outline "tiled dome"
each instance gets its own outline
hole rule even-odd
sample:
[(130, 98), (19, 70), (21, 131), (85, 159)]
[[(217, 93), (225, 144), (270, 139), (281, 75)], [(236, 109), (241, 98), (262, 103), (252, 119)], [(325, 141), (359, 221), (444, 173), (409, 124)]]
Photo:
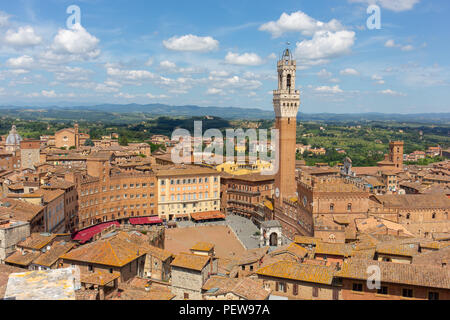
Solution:
[(19, 145), (22, 140), (22, 139), (16, 130), (16, 126), (14, 124), (6, 140), (6, 145)]

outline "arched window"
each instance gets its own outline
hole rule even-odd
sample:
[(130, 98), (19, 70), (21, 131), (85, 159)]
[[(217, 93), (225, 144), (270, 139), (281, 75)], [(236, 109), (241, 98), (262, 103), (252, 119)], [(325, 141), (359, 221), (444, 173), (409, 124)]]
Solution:
[(347, 207), (347, 211), (351, 212), (352, 210), (352, 205), (350, 202)]
[(432, 219), (436, 219), (436, 213), (433, 213), (432, 215)]
[(289, 73), (287, 76), (287, 88), (290, 92), (291, 88), (291, 76)]
[(332, 233), (329, 237), (329, 242), (334, 243), (336, 242), (336, 236), (333, 234)]
[(334, 210), (334, 204), (330, 204), (330, 211), (333, 212)]
[(409, 212), (408, 214), (407, 212), (406, 219), (409, 220), (411, 216)]

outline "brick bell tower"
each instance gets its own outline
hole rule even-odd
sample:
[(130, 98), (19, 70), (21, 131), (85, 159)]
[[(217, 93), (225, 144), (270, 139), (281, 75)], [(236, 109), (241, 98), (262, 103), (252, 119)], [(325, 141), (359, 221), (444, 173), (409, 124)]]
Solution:
[(293, 58), (289, 49), (285, 49), (277, 64), (278, 74), (278, 90), (274, 91), (273, 101), (276, 118), (276, 123), (275, 127), (279, 130), (279, 169), (275, 179), (275, 202), (281, 203), (284, 198), (296, 197), (297, 186), (295, 177), (296, 167), (295, 169), (296, 155), (296, 134), (297, 116), (300, 104), (300, 91), (295, 89), (296, 79), (296, 62)]

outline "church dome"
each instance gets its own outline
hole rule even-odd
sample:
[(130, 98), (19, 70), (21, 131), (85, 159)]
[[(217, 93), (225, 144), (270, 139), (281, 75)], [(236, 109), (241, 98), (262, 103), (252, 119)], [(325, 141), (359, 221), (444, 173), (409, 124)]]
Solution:
[(8, 145), (19, 145), (22, 140), (22, 139), (16, 130), (16, 126), (14, 125), (13, 125), (11, 130), (8, 136), (7, 136), (5, 144)]

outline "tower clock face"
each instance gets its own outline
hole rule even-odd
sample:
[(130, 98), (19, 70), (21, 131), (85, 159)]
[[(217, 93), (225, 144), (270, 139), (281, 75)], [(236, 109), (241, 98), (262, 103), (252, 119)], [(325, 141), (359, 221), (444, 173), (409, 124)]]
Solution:
[(280, 191), (277, 187), (275, 191), (275, 195), (278, 199), (280, 196)]

